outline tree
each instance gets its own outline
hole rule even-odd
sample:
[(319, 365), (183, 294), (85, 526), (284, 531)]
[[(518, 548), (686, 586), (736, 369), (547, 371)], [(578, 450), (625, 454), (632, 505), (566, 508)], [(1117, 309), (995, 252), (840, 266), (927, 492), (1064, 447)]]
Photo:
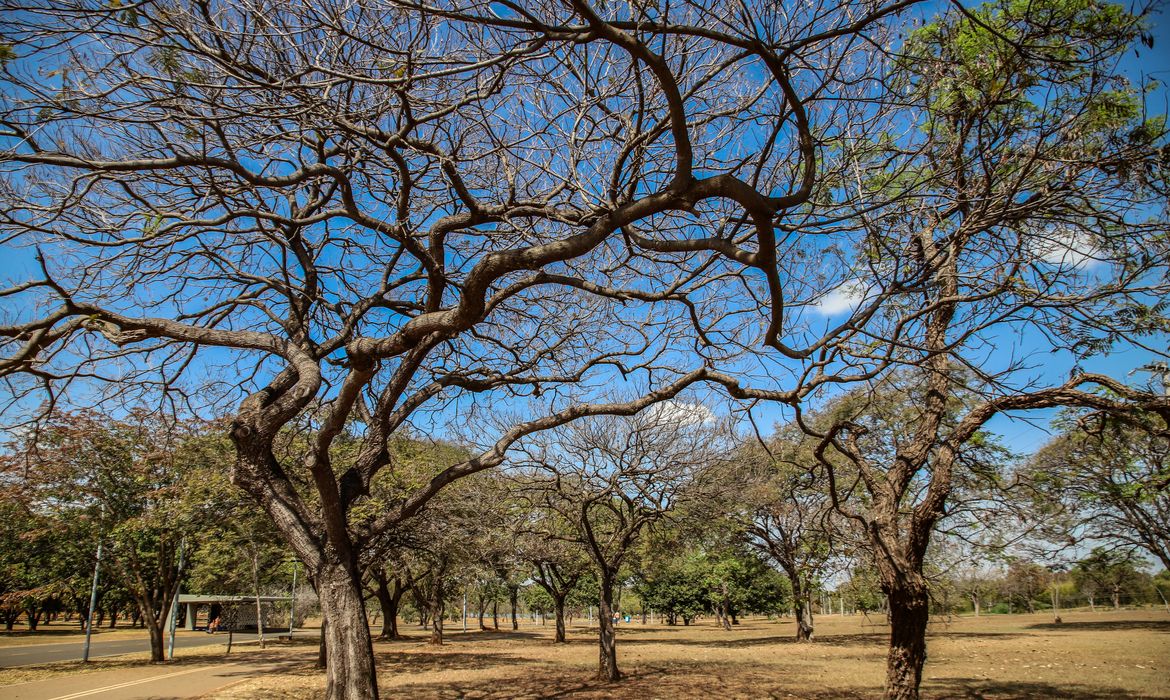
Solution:
[(1005, 595), (1008, 599), (1017, 609), (1021, 608), (1026, 609), (1028, 613), (1036, 613), (1036, 601), (1042, 598), (1050, 583), (1050, 573), (1045, 567), (1032, 561), (1022, 560), (1017, 560), (1009, 563), (1003, 582)]
[(796, 640), (809, 642), (814, 634), (812, 592), (832, 556), (844, 554), (844, 538), (840, 527), (833, 522), (834, 512), (830, 496), (824, 487), (817, 460), (812, 451), (816, 443), (792, 425), (774, 437), (770, 446), (765, 443), (740, 451), (745, 470), (744, 489), (736, 499), (749, 509), (743, 514), (745, 535), (752, 546), (776, 563), (786, 573), (792, 592), (792, 603), (796, 619)]
[[(106, 2), (12, 4), (4, 25), (0, 237), (35, 254), (35, 270), (7, 288), (0, 369), (16, 397), (8, 410), (22, 417), (42, 404), (139, 395), (230, 410), (231, 478), (261, 506), (306, 567), (329, 624), (328, 698), (376, 698), (377, 684), (362, 598), (362, 552), (412, 517), (442, 488), (465, 475), (500, 464), (509, 445), (522, 436), (591, 413), (631, 413), (705, 378), (736, 388), (739, 380), (664, 354), (694, 344), (709, 359), (733, 354), (745, 343), (742, 313), (760, 317), (768, 345), (804, 357), (805, 326), (786, 320), (774, 220), (808, 202), (817, 176), (817, 145), (853, 75), (837, 80), (860, 32), (881, 33), (876, 26), (910, 2), (801, 9), (798, 15), (766, 9), (720, 31), (707, 28), (723, 4), (670, 9), (536, 5), (483, 13), (476, 3), (453, 2), (434, 8), (408, 0), (325, 4), (178, 2), (112, 7)], [(377, 474), (395, 469), (386, 445), (418, 417), (502, 397), (545, 398), (555, 405), (488, 438), (479, 450), (372, 516), (367, 504)], [(654, 383), (644, 400), (580, 408), (588, 393), (562, 388), (583, 379), (607, 384), (613, 371)], [(294, 428), (308, 437), (300, 465), (310, 481), (293, 480), (278, 455), (278, 443)], [(335, 441), (350, 421), (362, 423), (360, 451), (346, 469), (334, 469)], [(817, 103), (826, 104), (824, 125), (810, 126)]]
[[(529, 505), (529, 524), (524, 525), (516, 540), (520, 554), (529, 564), (532, 571), (532, 581), (547, 594), (555, 620), (554, 644), (567, 642), (565, 620), (566, 603), (590, 570), (590, 560), (573, 533), (575, 526), (556, 511), (539, 509), (540, 498), (538, 494), (535, 501), (525, 498)], [(516, 487), (523, 489), (532, 486), (520, 480)]]
[[(75, 531), (86, 548), (100, 537), (104, 540), (105, 569), (130, 595), (150, 635), (152, 662), (164, 661), (164, 629), (179, 585), (179, 553), (188, 537), (188, 548), (197, 546), (199, 533), (207, 532), (218, 515), (212, 515), (213, 501), (198, 498), (208, 494), (191, 488), (192, 476), (206, 466), (203, 455), (192, 447), (194, 435), (205, 426), (201, 421), (175, 423), (165, 416), (136, 409), (123, 421), (92, 413), (58, 414), (38, 432), (31, 433), (6, 460), (7, 473), (23, 482), (32, 508), (48, 519), (62, 523), (89, 522), (87, 530)], [(37, 568), (47, 575), (55, 570), (44, 562)], [(78, 564), (88, 558), (73, 558)]]
[[(906, 98), (905, 107), (874, 116), (881, 127), (843, 139), (833, 158), (852, 167), (851, 195), (815, 208), (830, 229), (845, 219), (864, 231), (844, 257), (839, 287), (852, 307), (845, 322), (860, 328), (855, 339), (837, 345), (843, 364), (873, 377), (867, 398), (828, 427), (806, 426), (818, 438), (839, 511), (856, 522), (869, 539), (890, 611), (891, 635), (887, 661), (886, 698), (915, 700), (926, 654), (929, 590), (923, 566), (933, 529), (947, 514), (958, 476), (971, 468), (987, 420), (1006, 412), (1066, 406), (1123, 412), (1148, 406), (1165, 416), (1167, 400), (1106, 376), (1084, 373), (1078, 363), (1089, 355), (1126, 343), (1166, 347), (1167, 249), (1159, 231), (1165, 224), (1165, 119), (1143, 115), (1139, 90), (1115, 70), (1117, 58), (1142, 36), (1143, 16), (1094, 0), (995, 3), (952, 9), (910, 36), (886, 75)], [(897, 431), (878, 427), (878, 416), (894, 417), (879, 404), (894, 392), (910, 399)], [(833, 462), (842, 460), (856, 470), (861, 497), (850, 504), (840, 497), (854, 482), (834, 479)], [(1043, 339), (1034, 353), (1017, 354), (1005, 339), (1036, 331)], [(1068, 374), (1038, 370), (1034, 361), (1051, 350), (1071, 366)]]
[(1120, 609), (1122, 595), (1133, 597), (1144, 582), (1138, 568), (1141, 562), (1131, 553), (1119, 549), (1094, 548), (1088, 556), (1076, 563), (1072, 570), (1072, 577), (1080, 592), (1089, 599), (1090, 606), (1094, 607), (1094, 599), (1097, 594), (1108, 595), (1115, 609)]
[(1040, 516), (1061, 526), (1051, 533), (1063, 541), (1104, 541), (1142, 549), (1170, 569), (1170, 441), (1167, 423), (1155, 414), (1131, 416), (1089, 416), (1081, 423), (1074, 412), (1063, 419), (1064, 431), (1033, 456), (1023, 473), (1023, 479), (1033, 490)]
[(532, 482), (543, 482), (543, 506), (574, 527), (574, 536), (591, 558), (598, 580), (599, 660), (598, 677), (613, 682), (621, 678), (617, 663), (614, 593), (621, 569), (646, 527), (662, 519), (681, 500), (701, 469), (719, 453), (719, 427), (707, 424), (709, 410), (698, 404), (671, 401), (629, 418), (601, 417), (578, 421), (544, 436), (552, 439), (531, 442), (524, 448)]

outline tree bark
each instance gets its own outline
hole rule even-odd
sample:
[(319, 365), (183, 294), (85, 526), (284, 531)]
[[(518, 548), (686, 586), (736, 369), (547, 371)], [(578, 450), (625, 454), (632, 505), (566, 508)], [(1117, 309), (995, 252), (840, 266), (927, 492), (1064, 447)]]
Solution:
[(377, 584), (376, 593), (382, 616), (382, 627), (379, 637), (381, 639), (400, 639), (397, 625), (397, 617), (400, 601), (405, 588), (396, 581), (392, 591), (389, 585), (388, 580), (383, 571), (376, 571), (375, 576)]
[(904, 586), (887, 590), (891, 628), (890, 646), (887, 661), (887, 676), (884, 700), (918, 700), (922, 672), (926, 657), (926, 643), (925, 638), (929, 614), (929, 600), (925, 582), (917, 581)]
[(143, 616), (144, 621), (149, 633), (151, 652), (151, 663), (161, 663), (165, 661), (165, 650), (163, 625), (161, 621), (155, 618), (153, 614)]
[(555, 629), (554, 643), (566, 643), (566, 636), (565, 615), (564, 611), (565, 605), (565, 596), (554, 597)]
[(803, 584), (799, 577), (790, 575), (789, 579), (793, 590), (793, 599), (794, 615), (796, 622), (796, 628), (795, 637), (797, 641), (811, 641), (814, 633), (814, 627), (812, 607), (808, 591), (804, 589)]
[(326, 649), (326, 699), (331, 700), (376, 700), (378, 696), (376, 673), (371, 640), (361, 587), (361, 581), (355, 567), (341, 565), (326, 565), (315, 576), (315, 582), (326, 624), (323, 629)]
[(438, 646), (443, 644), (443, 638), (444, 608), (442, 585), (440, 579), (433, 582), (430, 599), (430, 604), (431, 608), (429, 613), (431, 620), (431, 625), (432, 629), (429, 644)]
[(518, 630), (518, 617), (517, 613), (518, 603), (518, 587), (514, 586), (510, 586), (509, 589), (511, 612), (511, 623), (513, 632)]
[(618, 681), (621, 676), (617, 665), (616, 644), (616, 632), (613, 620), (613, 579), (611, 575), (603, 574), (600, 587), (599, 606), (599, 661), (598, 676), (600, 680), (609, 681)]

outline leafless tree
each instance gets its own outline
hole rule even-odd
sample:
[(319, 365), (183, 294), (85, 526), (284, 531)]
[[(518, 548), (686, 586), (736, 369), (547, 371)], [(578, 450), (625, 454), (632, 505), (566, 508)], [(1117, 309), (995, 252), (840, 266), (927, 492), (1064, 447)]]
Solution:
[(790, 426), (765, 443), (750, 444), (737, 451), (735, 461), (738, 473), (731, 481), (743, 487), (735, 497), (737, 509), (732, 512), (740, 519), (748, 543), (783, 570), (791, 585), (798, 641), (811, 641), (814, 632), (812, 592), (819, 579), (829, 572), (830, 560), (844, 556), (848, 539), (836, 517), (828, 490), (824, 486), (823, 470), (812, 450), (815, 442)]
[(629, 418), (606, 416), (581, 420), (541, 435), (524, 446), (524, 463), (532, 468), (531, 482), (543, 479), (543, 507), (573, 526), (574, 539), (587, 551), (598, 577), (599, 662), (598, 677), (612, 682), (620, 678), (617, 657), (614, 593), (622, 566), (647, 527), (667, 516), (698, 479), (702, 470), (728, 447), (727, 434), (703, 405), (673, 400)]
[[(7, 416), (29, 415), (43, 405), (152, 393), (228, 410), (237, 454), (231, 477), (261, 505), (306, 566), (328, 619), (328, 698), (376, 698), (377, 684), (361, 596), (360, 552), (416, 513), (453, 479), (499, 464), (513, 440), (585, 415), (634, 412), (704, 379), (743, 396), (738, 378), (706, 368), (761, 343), (786, 357), (786, 386), (759, 395), (787, 402), (834, 378), (832, 340), (849, 326), (816, 329), (796, 311), (824, 295), (828, 278), (818, 271), (825, 239), (797, 234), (814, 194), (836, 188), (829, 166), (818, 161), (819, 141), (849, 120), (863, 130), (871, 119), (849, 95), (877, 94), (866, 53), (888, 47), (891, 18), (913, 2), (740, 6), (729, 12), (723, 3), (547, 4), (330, 0), (315, 3), (71, 0), (6, 2), (0, 28), (3, 93), (0, 114), (0, 236), (35, 265), (6, 289), (0, 370), (12, 395)], [(414, 422), (425, 427), (482, 403), (539, 398), (548, 411), (516, 422), (396, 501), (371, 503), (372, 484), (395, 466), (387, 442)], [(590, 385), (634, 373), (643, 375), (651, 392), (620, 404), (580, 404)], [(282, 463), (273, 445), (294, 427), (310, 444), (297, 464)], [(336, 439), (355, 424), (362, 445), (343, 468), (335, 468)]]

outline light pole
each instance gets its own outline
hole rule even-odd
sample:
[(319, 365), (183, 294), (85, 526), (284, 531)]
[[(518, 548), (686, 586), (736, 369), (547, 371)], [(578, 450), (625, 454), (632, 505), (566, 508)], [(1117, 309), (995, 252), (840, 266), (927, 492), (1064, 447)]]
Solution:
[(173, 660), (175, 638), (179, 601), (179, 597), (181, 589), (181, 578), (185, 561), (185, 543), (186, 539), (184, 535), (180, 542), (179, 551), (179, 559), (170, 614), (169, 627), (168, 660)]
[(293, 574), (292, 587), (290, 593), (290, 607), (289, 630), (290, 639), (294, 632), (295, 610), (295, 600), (297, 580), (298, 560), (294, 558), (292, 559), (293, 567)]
[(96, 605), (103, 540), (102, 531), (102, 522), (104, 519), (104, 503), (101, 506), (101, 516), (99, 519), (99, 539), (96, 552), (93, 578), (89, 606), (86, 623), (86, 635), (83, 650), (83, 663), (88, 663), (90, 649), (93, 618), (94, 609)]

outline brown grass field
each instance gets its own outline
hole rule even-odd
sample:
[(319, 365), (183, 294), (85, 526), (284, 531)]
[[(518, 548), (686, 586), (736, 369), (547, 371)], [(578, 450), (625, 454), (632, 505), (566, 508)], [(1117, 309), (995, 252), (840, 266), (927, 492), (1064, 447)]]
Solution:
[[(792, 620), (749, 619), (728, 633), (705, 621), (691, 627), (630, 624), (619, 628), (619, 663), (626, 677), (618, 683), (603, 683), (592, 678), (597, 664), (596, 636), (579, 624), (571, 628), (569, 645), (551, 644), (551, 627), (522, 623), (520, 631), (450, 633), (443, 648), (429, 647), (418, 627), (402, 626), (409, 639), (375, 645), (383, 698), (627, 698), (675, 700), (681, 698), (872, 698), (880, 696), (883, 679), (886, 629), (880, 616), (825, 616), (817, 619), (817, 640), (810, 644), (794, 643)], [(1079, 700), (1126, 698), (1170, 698), (1170, 614), (1162, 610), (1065, 613), (1063, 625), (1053, 625), (1049, 615), (988, 616), (933, 620), (922, 694), (929, 698), (1068, 698)], [(288, 673), (249, 680), (210, 696), (216, 700), (299, 699), (321, 696), (325, 676), (306, 664)]]

